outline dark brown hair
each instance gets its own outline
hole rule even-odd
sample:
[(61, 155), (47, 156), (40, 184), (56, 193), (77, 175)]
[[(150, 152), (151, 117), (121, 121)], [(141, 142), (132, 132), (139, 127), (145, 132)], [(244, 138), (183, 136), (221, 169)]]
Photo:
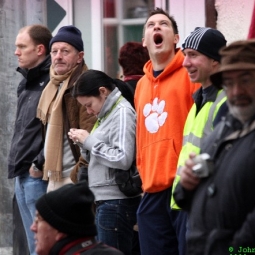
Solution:
[(177, 34), (179, 34), (178, 27), (176, 22), (173, 16), (171, 16), (165, 11), (161, 8), (158, 8), (157, 6), (157, 8), (150, 12), (146, 20), (144, 27), (143, 33), (144, 35), (145, 26), (149, 18), (154, 15), (158, 14), (162, 14), (164, 15), (171, 21), (174, 33)]
[(45, 48), (46, 52), (46, 55), (48, 55), (50, 51), (49, 46), (50, 40), (52, 39), (52, 35), (49, 29), (46, 27), (42, 25), (38, 24), (34, 25), (28, 26), (22, 28), (19, 32), (23, 32), (23, 31), (27, 30), (27, 32), (33, 41), (35, 45), (43, 44)]

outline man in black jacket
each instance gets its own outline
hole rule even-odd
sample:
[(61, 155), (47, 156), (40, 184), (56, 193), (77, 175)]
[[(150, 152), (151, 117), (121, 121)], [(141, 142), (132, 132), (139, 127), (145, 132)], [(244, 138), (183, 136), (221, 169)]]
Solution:
[(86, 181), (82, 181), (76, 184), (67, 184), (54, 191), (49, 192), (41, 197), (36, 204), (36, 216), (32, 225), (31, 226), (31, 230), (35, 233), (36, 251), (38, 255), (75, 255), (79, 254), (94, 255), (123, 255), (123, 253), (116, 249), (96, 241), (95, 237), (97, 233), (95, 222), (95, 218), (93, 210), (93, 206), (95, 198)]
[(221, 68), (210, 77), (216, 87), (222, 87), (226, 93), (229, 110), (229, 114), (226, 119), (219, 123), (211, 135), (207, 137), (201, 151), (204, 156), (209, 156), (210, 160), (202, 160), (198, 162), (194, 154), (190, 154), (190, 159), (186, 161), (181, 173), (181, 180), (176, 189), (174, 196), (178, 205), (189, 212), (189, 217), (187, 239), (187, 255), (230, 254), (243, 254), (255, 252), (255, 173), (254, 169), (255, 161), (254, 155), (255, 151), (255, 61), (255, 40), (247, 40), (234, 42), (220, 51), (221, 57)]
[(36, 111), (40, 96), (44, 88), (47, 84), (49, 80), (49, 68), (51, 63), (49, 53), (49, 43), (52, 37), (51, 32), (45, 27), (41, 25), (32, 25), (21, 28), (16, 38), (16, 47), (15, 54), (18, 58), (19, 66), (16, 70), (24, 76), (18, 87), (17, 92), (18, 100), (16, 118), (13, 137), (11, 143), (10, 151), (8, 159), (8, 178), (16, 178), (15, 183), (15, 194), (26, 234), (30, 253), (32, 255), (36, 254), (34, 250), (35, 249), (33, 236), (30, 230), (30, 225), (32, 224), (35, 213), (35, 203), (38, 198), (46, 192), (47, 186), (47, 182), (42, 180), (42, 171), (44, 162), (43, 147), (42, 126), (40, 120), (36, 118)]

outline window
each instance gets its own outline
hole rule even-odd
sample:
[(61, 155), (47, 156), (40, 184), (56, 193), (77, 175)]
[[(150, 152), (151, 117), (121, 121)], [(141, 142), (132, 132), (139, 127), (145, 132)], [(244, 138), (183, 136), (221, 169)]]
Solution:
[(103, 41), (104, 63), (104, 70), (107, 74), (113, 78), (118, 77), (119, 73), (118, 55), (119, 49), (123, 44), (129, 41), (134, 41), (141, 42), (142, 36), (143, 26), (148, 14), (154, 7), (154, 1), (152, 0), (103, 0)]

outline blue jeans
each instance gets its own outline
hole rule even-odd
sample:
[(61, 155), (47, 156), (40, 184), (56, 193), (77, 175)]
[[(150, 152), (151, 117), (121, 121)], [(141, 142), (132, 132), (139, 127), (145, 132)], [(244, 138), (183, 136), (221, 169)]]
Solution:
[(41, 178), (36, 178), (30, 177), (29, 172), (22, 175), (17, 177), (16, 176), (15, 187), (15, 193), (22, 220), (27, 238), (30, 255), (36, 255), (35, 248), (35, 244), (34, 235), (30, 228), (33, 222), (35, 215), (36, 207), (35, 209), (35, 204), (37, 200), (41, 196), (46, 193), (47, 186), (47, 182), (42, 180)]
[(183, 211), (171, 210), (170, 206), (171, 192), (171, 188), (155, 193), (145, 193), (142, 199), (139, 207), (137, 211), (137, 216), (139, 232), (140, 248), (142, 255), (153, 255), (157, 254), (164, 255), (184, 255), (186, 252), (186, 231), (187, 213)]
[(133, 228), (136, 223), (136, 212), (140, 202), (141, 197), (135, 197), (137, 198), (132, 198), (116, 200), (112, 200), (100, 201), (96, 203), (96, 222), (98, 234), (97, 239), (107, 244), (120, 250), (126, 255), (132, 255), (132, 250)]

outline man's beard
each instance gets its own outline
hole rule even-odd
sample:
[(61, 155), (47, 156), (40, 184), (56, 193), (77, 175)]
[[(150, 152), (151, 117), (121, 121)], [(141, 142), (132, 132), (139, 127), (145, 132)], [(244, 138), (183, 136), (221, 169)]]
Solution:
[(255, 101), (251, 100), (249, 105), (243, 106), (237, 106), (228, 101), (227, 102), (229, 108), (229, 112), (237, 119), (241, 122), (244, 123), (250, 120), (255, 114)]

